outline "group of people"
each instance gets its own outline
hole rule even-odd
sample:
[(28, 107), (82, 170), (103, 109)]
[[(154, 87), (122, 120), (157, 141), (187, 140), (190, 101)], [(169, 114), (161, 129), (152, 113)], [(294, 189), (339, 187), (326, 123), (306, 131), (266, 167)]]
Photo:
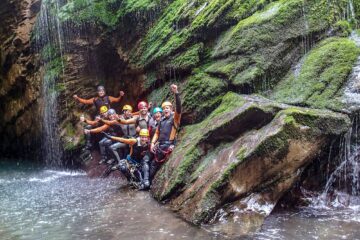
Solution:
[(97, 91), (98, 96), (88, 99), (81, 98), (76, 95), (73, 96), (76, 101), (84, 104), (95, 105), (98, 114), (94, 120), (86, 119), (82, 114), (80, 121), (86, 123), (84, 130), (86, 141), (85, 149), (90, 150), (94, 147), (94, 135), (97, 135), (98, 142), (101, 158), (98, 164), (109, 164), (111, 170), (120, 170), (129, 182), (141, 190), (146, 190), (150, 188), (151, 182), (155, 174), (162, 164), (166, 161), (173, 150), (176, 142), (176, 135), (180, 124), (181, 112), (181, 103), (177, 85), (173, 84), (170, 87), (175, 99), (175, 108), (169, 100), (164, 102), (159, 106), (154, 107), (143, 100), (137, 104), (138, 112), (133, 112), (132, 106), (128, 104), (123, 105), (121, 113), (117, 113), (110, 105), (120, 102), (125, 94), (121, 90), (118, 98), (107, 96), (103, 86), (98, 86)]

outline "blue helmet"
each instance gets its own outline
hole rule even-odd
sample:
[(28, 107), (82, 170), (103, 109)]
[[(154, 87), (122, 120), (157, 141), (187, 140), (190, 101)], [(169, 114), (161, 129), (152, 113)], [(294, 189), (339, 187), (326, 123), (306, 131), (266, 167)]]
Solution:
[(158, 112), (162, 113), (163, 112), (162, 108), (158, 107), (155, 107), (153, 111), (153, 114), (156, 114)]
[(116, 112), (114, 109), (109, 109), (108, 112), (109, 115), (113, 115), (117, 113)]

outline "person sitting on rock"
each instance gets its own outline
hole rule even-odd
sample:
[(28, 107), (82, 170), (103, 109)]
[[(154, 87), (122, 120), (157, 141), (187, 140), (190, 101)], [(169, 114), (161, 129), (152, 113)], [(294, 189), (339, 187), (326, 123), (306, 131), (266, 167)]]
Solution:
[(77, 101), (84, 104), (89, 105), (94, 104), (97, 110), (97, 112), (100, 112), (100, 108), (103, 106), (106, 106), (109, 110), (110, 108), (112, 103), (116, 103), (120, 102), (123, 96), (124, 96), (124, 92), (122, 91), (119, 92), (119, 97), (117, 98), (111, 96), (107, 96), (105, 90), (104, 86), (101, 86), (101, 85), (97, 87), (97, 93), (98, 95), (99, 96), (88, 99), (84, 99), (77, 96), (79, 95), (74, 95), (73, 98)]
[[(118, 164), (118, 165), (113, 167), (113, 171), (117, 169), (121, 159), (124, 159), (128, 153), (129, 149), (128, 145), (124, 143), (120, 142), (114, 142), (109, 148)], [(123, 138), (136, 138), (137, 133), (136, 130), (135, 124), (131, 124), (123, 125), (125, 124), (120, 124), (123, 134)], [(123, 109), (123, 114), (121, 118), (126, 120), (132, 118), (132, 107), (129, 105), (124, 105), (122, 111)], [(109, 121), (103, 120), (104, 123), (109, 125), (112, 126), (120, 123), (117, 121)], [(119, 152), (120, 150), (120, 156), (119, 154), (118, 150)]]
[(181, 113), (181, 102), (179, 94), (177, 85), (173, 84), (170, 87), (175, 96), (175, 102), (176, 108), (174, 113), (173, 110), (173, 106), (171, 102), (165, 101), (162, 105), (163, 112), (163, 116), (159, 123), (151, 142), (151, 150), (154, 154), (154, 161), (152, 161), (150, 169), (150, 180), (151, 180), (159, 168), (173, 150), (175, 143), (176, 134), (178, 129), (180, 125)]
[[(102, 106), (100, 109), (100, 114), (102, 115), (97, 115), (94, 120), (85, 119), (85, 116), (83, 115), (80, 116), (80, 121), (87, 124), (84, 128), (86, 130), (90, 130), (94, 128), (96, 128), (104, 124), (100, 121), (102, 117), (103, 118), (107, 118), (108, 109), (106, 106)], [(85, 134), (86, 144), (84, 150), (91, 150), (92, 146), (92, 141), (90, 132), (86, 131), (85, 130)]]
[[(110, 126), (110, 125), (105, 124), (97, 128), (89, 130), (87, 129), (84, 130), (85, 134), (91, 134), (105, 132), (111, 135), (115, 136), (122, 133), (122, 129), (120, 125), (121, 124), (115, 124)], [(101, 159), (98, 164), (102, 164), (108, 161), (107, 149), (113, 142), (107, 138), (104, 137), (104, 138), (99, 141), (99, 144)], [(108, 112), (108, 116), (109, 120), (114, 120), (118, 117), (115, 110), (113, 109), (109, 109)]]
[(106, 137), (112, 140), (127, 144), (130, 146), (130, 153), (126, 159), (122, 159), (119, 166), (120, 170), (125, 176), (129, 182), (133, 179), (130, 168), (131, 164), (136, 165), (141, 165), (142, 172), (138, 174), (137, 179), (139, 183), (139, 190), (145, 190), (150, 187), (149, 174), (149, 164), (153, 156), (150, 150), (150, 140), (149, 131), (146, 129), (141, 129), (139, 133), (139, 138), (126, 138), (116, 137), (106, 134), (105, 133)]

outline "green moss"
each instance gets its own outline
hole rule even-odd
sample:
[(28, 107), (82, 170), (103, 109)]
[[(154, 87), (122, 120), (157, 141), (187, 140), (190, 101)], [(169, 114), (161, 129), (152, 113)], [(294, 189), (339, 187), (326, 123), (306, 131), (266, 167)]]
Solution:
[(72, 21), (79, 24), (86, 22), (93, 23), (99, 25), (104, 25), (110, 29), (114, 29), (119, 23), (121, 19), (125, 16), (130, 14), (139, 15), (150, 11), (154, 11), (158, 8), (160, 4), (167, 4), (167, 1), (147, 0), (96, 0), (92, 1), (84, 0), (71, 0), (61, 7), (58, 14), (60, 20), (65, 21), (71, 20)]
[(154, 85), (157, 80), (156, 72), (150, 72), (146, 74), (146, 79), (144, 83), (144, 87), (147, 89)]
[(187, 47), (193, 45), (196, 40), (196, 36), (203, 38), (212, 34), (211, 32), (217, 24), (224, 25), (232, 24), (233, 18), (240, 19), (247, 16), (263, 5), (265, 1), (258, 1), (250, 0), (244, 1), (239, 5), (236, 0), (214, 0), (210, 2), (203, 0), (195, 1), (191, 3), (184, 0), (174, 0), (167, 8), (164, 12), (159, 21), (156, 22), (155, 26), (151, 28), (142, 42), (141, 47), (134, 55), (133, 61), (140, 59), (141, 63), (146, 66), (155, 61), (172, 55), (181, 49), (181, 47)]
[(211, 110), (212, 110), (219, 104), (227, 86), (225, 82), (220, 79), (210, 76), (202, 72), (190, 77), (186, 82), (184, 89), (183, 106), (189, 111), (205, 114)]
[(200, 55), (203, 48), (203, 44), (201, 43), (193, 46), (185, 52), (178, 55), (172, 60), (170, 61), (169, 66), (170, 67), (174, 69), (184, 70), (193, 68), (199, 64), (200, 60)]
[(76, 131), (74, 127), (71, 123), (67, 123), (65, 126), (65, 134), (64, 139), (68, 139), (64, 141), (64, 149), (67, 150), (72, 150), (76, 148), (77, 148), (78, 145), (74, 144), (73, 139), (75, 135), (76, 137)]
[(354, 63), (360, 53), (354, 42), (346, 38), (330, 38), (322, 42), (313, 50), (309, 53), (305, 60), (299, 75), (297, 78), (290, 73), (275, 89), (272, 98), (278, 101), (293, 104), (305, 104), (317, 108), (323, 108), (338, 109), (342, 108), (340, 100), (341, 94), (341, 89), (346, 81), (352, 69)]
[(342, 37), (346, 37), (350, 35), (352, 31), (352, 29), (349, 22), (344, 20), (340, 21), (338, 21), (335, 25), (335, 31), (339, 33), (337, 34)]

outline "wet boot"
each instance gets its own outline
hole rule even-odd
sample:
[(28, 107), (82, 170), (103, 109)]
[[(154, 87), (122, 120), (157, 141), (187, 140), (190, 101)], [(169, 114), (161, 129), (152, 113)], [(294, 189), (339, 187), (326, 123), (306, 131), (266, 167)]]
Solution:
[(128, 182), (132, 181), (131, 180), (131, 175), (126, 163), (127, 160), (125, 159), (121, 159), (123, 160), (120, 160), (118, 167), (123, 175), (127, 178)]

